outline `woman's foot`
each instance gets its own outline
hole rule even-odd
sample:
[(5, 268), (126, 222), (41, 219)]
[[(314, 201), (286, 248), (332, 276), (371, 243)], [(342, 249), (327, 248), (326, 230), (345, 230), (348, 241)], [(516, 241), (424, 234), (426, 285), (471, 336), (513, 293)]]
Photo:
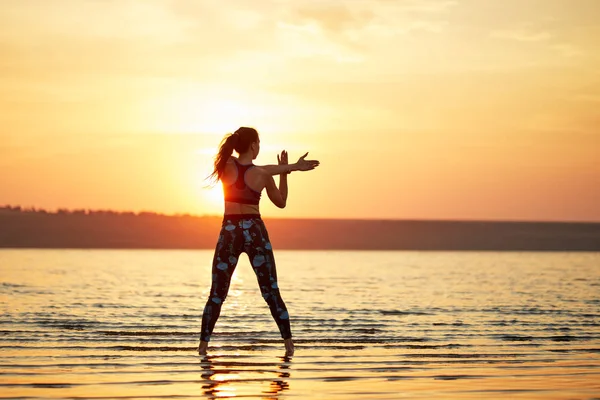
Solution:
[(291, 338), (287, 339), (285, 339), (284, 342), (286, 351), (285, 356), (288, 357), (293, 356), (294, 352), (294, 346), (293, 342)]
[(198, 350), (199, 355), (207, 355), (208, 343), (209, 342), (203, 341), (201, 340), (199, 345)]

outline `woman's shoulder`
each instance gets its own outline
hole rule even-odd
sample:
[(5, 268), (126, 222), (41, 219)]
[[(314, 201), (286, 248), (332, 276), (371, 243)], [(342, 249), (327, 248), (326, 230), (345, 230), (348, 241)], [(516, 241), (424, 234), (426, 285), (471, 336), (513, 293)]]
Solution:
[(232, 156), (227, 159), (221, 180), (223, 183), (227, 183), (236, 177), (237, 173), (236, 163), (234, 162), (238, 159), (237, 158)]
[[(266, 187), (269, 182), (271, 175), (267, 172), (263, 166), (253, 165), (247, 172), (246, 179), (246, 183), (250, 185), (253, 190), (258, 191), (262, 190), (262, 188)], [(257, 189), (260, 188), (260, 190)]]
[(226, 171), (237, 171), (238, 165), (239, 165), (239, 161), (237, 157), (233, 156), (230, 156), (227, 160), (225, 166)]
[(257, 167), (251, 169), (257, 170), (256, 175), (261, 186), (264, 187), (268, 186), (271, 182), (275, 182), (272, 173), (265, 167), (267, 166), (255, 166)]
[(268, 170), (265, 166), (255, 165), (251, 168), (261, 175), (271, 175)]

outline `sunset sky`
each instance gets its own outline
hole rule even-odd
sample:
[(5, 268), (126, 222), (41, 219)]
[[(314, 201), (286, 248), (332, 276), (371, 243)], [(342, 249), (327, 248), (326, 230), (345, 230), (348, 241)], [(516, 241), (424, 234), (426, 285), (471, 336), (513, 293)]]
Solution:
[(600, 2), (596, 0), (295, 0), (206, 0), (5, 0), (0, 7), (0, 204), (56, 208), (80, 208), (203, 214), (222, 213), (220, 188), (203, 189), (214, 155), (223, 135), (242, 125), (259, 129), (262, 149), (256, 164), (276, 163), (276, 152), (287, 149), (293, 161), (305, 152), (322, 162), (318, 170), (290, 175), (290, 196), (285, 211), (273, 207), (263, 193), (262, 214), (271, 217), (600, 221)]

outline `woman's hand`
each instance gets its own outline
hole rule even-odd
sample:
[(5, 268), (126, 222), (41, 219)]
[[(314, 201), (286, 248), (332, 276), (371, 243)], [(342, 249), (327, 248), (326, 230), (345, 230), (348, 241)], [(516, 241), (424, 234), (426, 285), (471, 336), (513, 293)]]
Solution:
[[(307, 160), (305, 159), (308, 154), (308, 152), (301, 156), (296, 164), (297, 168), (297, 170), (302, 171), (308, 171), (313, 169), (319, 166), (320, 162), (317, 160)], [(287, 157), (287, 152), (286, 155)]]
[[(288, 154), (286, 150), (281, 151), (281, 155), (278, 154), (277, 157), (278, 165), (283, 166), (288, 166)], [(281, 173), (281, 175), (286, 175), (291, 173), (291, 167), (290, 169), (286, 171)]]
[(278, 154), (277, 157), (278, 165), (288, 165), (288, 154), (286, 150), (281, 151), (281, 155)]
[(308, 171), (313, 169), (320, 165), (320, 162), (316, 160), (307, 160), (305, 159), (308, 154), (308, 152), (299, 158), (298, 162), (293, 164), (288, 164), (288, 154), (285, 150), (278, 154), (277, 157), (278, 165), (267, 165), (259, 167), (267, 174), (271, 176), (276, 175), (288, 174), (294, 171)]

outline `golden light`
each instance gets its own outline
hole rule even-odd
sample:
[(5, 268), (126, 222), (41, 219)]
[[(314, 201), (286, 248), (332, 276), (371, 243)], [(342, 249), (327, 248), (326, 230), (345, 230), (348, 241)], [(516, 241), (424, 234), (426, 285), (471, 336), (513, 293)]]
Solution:
[(281, 123), (275, 122), (286, 118), (281, 118), (285, 112), (281, 105), (263, 95), (249, 91), (237, 89), (196, 87), (192, 86), (177, 90), (165, 96), (160, 108), (157, 112), (155, 124), (159, 130), (176, 133), (197, 133), (223, 135), (236, 129), (241, 126), (254, 126), (270, 130), (278, 130)]
[(224, 202), (224, 197), (221, 184), (219, 183), (211, 187), (207, 187), (203, 188), (202, 194), (206, 201), (212, 208), (222, 210)]
[(217, 151), (218, 139), (214, 142), (217, 143), (214, 148), (205, 147), (199, 148), (195, 150), (195, 163), (190, 170), (190, 176), (189, 181), (194, 188), (194, 192), (193, 196), (200, 212), (210, 214), (217, 214), (222, 213), (223, 209), (224, 199), (221, 183), (213, 181), (207, 178), (212, 171), (213, 167), (214, 156)]
[(177, 131), (185, 132), (202, 132), (220, 134), (231, 132), (236, 128), (244, 123), (251, 112), (248, 106), (239, 101), (230, 99), (208, 99), (190, 98), (182, 101), (181, 109), (184, 115), (180, 117)]

